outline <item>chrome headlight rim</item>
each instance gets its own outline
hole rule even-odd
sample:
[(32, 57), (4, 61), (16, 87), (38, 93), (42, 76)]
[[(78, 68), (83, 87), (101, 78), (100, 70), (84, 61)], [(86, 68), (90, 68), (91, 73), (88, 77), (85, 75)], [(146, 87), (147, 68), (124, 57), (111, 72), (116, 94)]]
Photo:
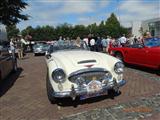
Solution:
[(52, 79), (57, 83), (64, 83), (66, 79), (66, 75), (63, 69), (59, 68), (55, 69), (52, 73)]
[(120, 74), (122, 74), (124, 71), (124, 66), (123, 62), (120, 61), (116, 63), (114, 67), (114, 69), (115, 73)]

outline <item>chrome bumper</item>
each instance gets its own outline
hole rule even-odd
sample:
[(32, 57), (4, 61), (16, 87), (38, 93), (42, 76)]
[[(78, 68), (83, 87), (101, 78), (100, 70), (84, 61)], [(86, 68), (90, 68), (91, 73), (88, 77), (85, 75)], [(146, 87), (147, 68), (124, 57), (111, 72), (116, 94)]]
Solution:
[[(75, 88), (71, 88), (71, 90), (69, 91), (55, 92), (52, 94), (53, 96), (58, 98), (69, 97), (76, 98), (74, 97), (79, 96), (89, 94), (89, 93), (85, 87), (85, 89), (83, 88), (84, 89), (78, 88), (80, 89)], [(110, 89), (112, 89), (121, 87), (126, 84), (126, 80), (121, 80), (118, 82), (115, 81), (111, 83), (108, 83), (108, 85), (101, 87), (103, 88), (99, 91), (97, 92), (100, 93), (106, 92)]]
[(34, 54), (41, 54), (45, 53), (45, 51), (34, 51)]

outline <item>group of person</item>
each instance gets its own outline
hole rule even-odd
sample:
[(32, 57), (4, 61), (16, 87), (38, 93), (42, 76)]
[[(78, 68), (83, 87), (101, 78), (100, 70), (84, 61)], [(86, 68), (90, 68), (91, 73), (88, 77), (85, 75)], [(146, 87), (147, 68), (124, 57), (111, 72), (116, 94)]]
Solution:
[[(112, 36), (106, 36), (106, 38), (104, 37), (98, 37), (91, 35), (87, 35), (89, 36), (85, 37), (82, 39), (79, 37), (77, 37), (75, 41), (77, 42), (75, 43), (79, 43), (80, 41), (84, 41), (90, 49), (91, 51), (102, 52), (106, 52), (104, 53), (108, 52), (108, 49), (110, 45), (111, 44), (115, 45), (119, 43), (115, 40), (115, 38), (110, 37)], [(120, 45), (123, 46), (125, 45), (127, 40), (125, 36), (123, 35), (119, 40)], [(63, 41), (65, 41), (70, 40), (68, 39), (64, 39), (62, 38), (64, 37), (60, 36), (58, 41), (60, 45), (61, 43), (62, 45)]]
[(22, 36), (18, 36), (20, 37), (12, 38), (10, 40), (10, 49), (13, 57), (14, 56), (15, 57), (17, 51), (17, 57), (20, 59), (22, 59), (24, 54), (24, 41), (25, 41)]
[[(124, 47), (128, 45), (129, 44), (143, 43), (143, 38), (138, 37), (138, 38), (135, 36), (131, 38), (127, 38), (124, 34), (117, 39), (114, 38), (110, 36), (102, 37), (98, 37), (94, 36), (91, 34), (87, 36), (82, 39), (79, 37), (76, 38), (76, 43), (78, 46), (80, 42), (83, 41), (85, 42), (90, 49), (92, 51), (108, 53), (108, 51), (109, 47), (113, 46), (114, 47)], [(25, 45), (25, 41), (21, 35), (20, 37), (14, 38), (11, 39), (10, 44), (10, 51), (11, 49), (12, 53), (15, 53), (15, 50), (17, 50), (18, 56), (19, 59), (23, 58), (23, 54), (25, 47), (24, 49)], [(60, 35), (58, 42), (60, 43), (58, 44), (63, 44), (64, 41), (70, 41), (69, 37), (66, 38), (66, 39), (61, 36)], [(149, 35), (151, 34), (148, 33), (147, 35), (150, 37)]]
[(109, 45), (111, 38), (110, 36), (107, 36), (107, 38), (102, 37), (98, 37), (90, 36), (83, 39), (83, 41), (85, 41), (90, 48), (91, 51), (104, 52), (108, 52), (106, 51), (109, 46)]
[[(94, 37), (92, 36), (86, 37), (82, 39), (78, 36), (75, 40), (75, 42), (77, 45), (78, 46), (82, 40), (83, 41), (84, 41), (88, 47), (89, 47), (91, 51), (95, 51), (99, 52), (102, 51), (106, 52), (106, 48), (108, 47), (110, 39), (109, 35), (108, 38), (104, 39), (106, 38)], [(69, 39), (65, 39), (61, 36), (60, 35), (58, 42), (59, 44), (63, 44), (64, 41), (69, 41), (67, 40), (72, 41)]]

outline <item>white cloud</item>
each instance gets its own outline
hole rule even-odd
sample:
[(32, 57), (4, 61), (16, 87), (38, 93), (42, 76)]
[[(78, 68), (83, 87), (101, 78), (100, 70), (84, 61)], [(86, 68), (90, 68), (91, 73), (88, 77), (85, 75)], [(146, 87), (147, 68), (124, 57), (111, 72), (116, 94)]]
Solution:
[(160, 17), (160, 1), (142, 1), (136, 0), (132, 1), (126, 0), (128, 1), (121, 2), (120, 6), (119, 7), (120, 15), (119, 13), (120, 20), (124, 25), (132, 22), (135, 21), (140, 21), (152, 18), (155, 18)]
[[(74, 21), (74, 24), (82, 24), (86, 25), (97, 22), (95, 23), (99, 24), (102, 20), (106, 20), (108, 18), (110, 9), (112, 8), (112, 12), (114, 11), (116, 14), (118, 9), (118, 16), (116, 17), (120, 18), (120, 22), (124, 25), (128, 25), (127, 26), (131, 25), (131, 22), (134, 21), (145, 20), (151, 18), (160, 17), (160, 12), (159, 14), (160, 8), (160, 1), (158, 0), (148, 0), (144, 1), (136, 0), (127, 0), (116, 2), (114, 2), (110, 0), (33, 0), (35, 1), (28, 0), (29, 5), (25, 11), (24, 9), (24, 14), (29, 14), (31, 17), (29, 21), (23, 23), (27, 23), (26, 26), (30, 23), (30, 25), (42, 25), (49, 24), (54, 25), (65, 22), (69, 22), (71, 21), (67, 19), (71, 16), (72, 22)], [(113, 8), (108, 5), (115, 6), (116, 3), (119, 6)], [(75, 18), (72, 17), (74, 16)]]
[(94, 10), (94, 5), (95, 5), (93, 1), (89, 0), (87, 1), (79, 1), (67, 0), (69, 1), (65, 1), (63, 7), (56, 11), (59, 11), (59, 13), (76, 13), (77, 14), (82, 13), (93, 12)]
[(96, 23), (98, 26), (102, 20), (106, 20), (106, 17), (107, 19), (110, 14), (102, 13), (100, 14), (99, 14), (95, 16), (80, 16), (78, 19), (78, 23), (77, 24), (89, 25), (90, 24)]
[(110, 1), (111, 0), (100, 0), (99, 3), (99, 7), (103, 8), (109, 5)]

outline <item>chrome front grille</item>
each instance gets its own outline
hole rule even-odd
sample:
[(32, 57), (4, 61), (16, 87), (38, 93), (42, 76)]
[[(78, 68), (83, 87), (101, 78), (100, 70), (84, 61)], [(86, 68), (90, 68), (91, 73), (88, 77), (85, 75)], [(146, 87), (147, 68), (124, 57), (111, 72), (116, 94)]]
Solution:
[(74, 83), (78, 82), (76, 80), (81, 77), (82, 78), (84, 79), (86, 84), (87, 84), (92, 80), (99, 80), (99, 81), (103, 80), (104, 76), (105, 78), (106, 73), (104, 72), (87, 72), (89, 73), (85, 73), (79, 74), (75, 76), (70, 77), (69, 80)]
[(74, 72), (70, 74), (68, 79), (70, 79), (68, 80), (79, 85), (81, 84), (85, 84), (86, 85), (93, 80), (96, 80), (101, 82), (107, 78), (108, 80), (107, 75), (107, 73), (110, 73), (104, 69), (100, 68), (87, 68), (89, 69), (84, 69)]

